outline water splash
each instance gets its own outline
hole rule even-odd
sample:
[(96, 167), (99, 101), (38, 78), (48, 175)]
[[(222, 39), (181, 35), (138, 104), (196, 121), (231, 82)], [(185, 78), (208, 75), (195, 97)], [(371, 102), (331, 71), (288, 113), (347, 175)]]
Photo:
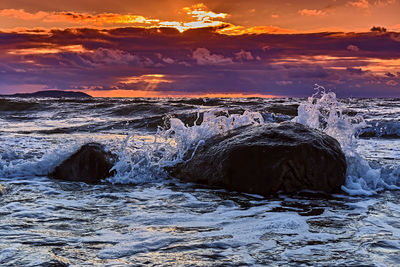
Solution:
[[(115, 165), (113, 169), (116, 173), (114, 177), (107, 179), (112, 183), (139, 183), (159, 180), (165, 178), (167, 174), (164, 168), (175, 164), (182, 161), (185, 154), (190, 150), (195, 150), (209, 138), (216, 135), (222, 135), (236, 128), (247, 125), (264, 123), (262, 115), (257, 112), (246, 111), (242, 114), (228, 114), (224, 109), (213, 109), (203, 113), (203, 121), (199, 125), (195, 122), (193, 126), (185, 125), (179, 118), (169, 118), (170, 127), (167, 129), (160, 128), (155, 136), (139, 136), (131, 135), (126, 138), (118, 152), (119, 160)], [(198, 114), (198, 119), (200, 118), (200, 114)]]
[(341, 113), (343, 109), (340, 102), (338, 101), (334, 92), (326, 92), (324, 87), (317, 85), (315, 87), (316, 92), (304, 103), (298, 106), (298, 116), (293, 119), (294, 121), (318, 130), (322, 131), (338, 140), (344, 150), (351, 152), (353, 150), (357, 147), (357, 141), (354, 134), (358, 129), (360, 129), (366, 125), (362, 117), (358, 116), (354, 117), (349, 117)]
[(350, 195), (372, 195), (385, 189), (400, 189), (398, 185), (400, 170), (399, 166), (387, 165), (381, 166), (368, 161), (356, 152), (357, 146), (357, 140), (354, 135), (361, 129), (367, 125), (361, 116), (350, 117), (342, 113), (343, 109), (334, 92), (326, 92), (324, 87), (317, 85), (315, 87), (316, 93), (309, 97), (306, 102), (301, 104), (298, 109), (298, 116), (292, 120), (318, 130), (322, 131), (338, 140), (346, 156), (347, 165), (346, 184), (341, 188)]

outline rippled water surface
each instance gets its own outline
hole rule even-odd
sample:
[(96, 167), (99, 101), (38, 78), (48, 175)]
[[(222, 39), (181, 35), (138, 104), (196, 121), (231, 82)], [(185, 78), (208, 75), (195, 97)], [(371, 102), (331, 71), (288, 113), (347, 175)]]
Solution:
[[(190, 184), (184, 184), (165, 175), (156, 163), (167, 163), (174, 159), (169, 150), (190, 145), (201, 137), (213, 134), (215, 129), (233, 126), (231, 118), (235, 117), (235, 123), (245, 123), (249, 120), (264, 123), (291, 120), (297, 115), (297, 107), (307, 99), (254, 99), (4, 99), (0, 99), (0, 183), (5, 189), (0, 198), (0, 266), (80, 266), (84, 265), (117, 266), (129, 265), (236, 266), (256, 265), (331, 266), (398, 266), (400, 262), (400, 191), (396, 190), (400, 155), (398, 119), (399, 103), (396, 99), (339, 100), (341, 110), (351, 118), (362, 117), (365, 125), (354, 129), (356, 137), (354, 150), (366, 161), (355, 162), (349, 151), (348, 162), (364, 179), (352, 180), (362, 188), (357, 194), (328, 195), (314, 192), (300, 192), (295, 195), (278, 195), (268, 198)], [(47, 178), (46, 174), (83, 144), (90, 141), (101, 142), (121, 157), (116, 176), (99, 185), (58, 181)], [(160, 137), (160, 127), (176, 129), (171, 141)], [(346, 186), (354, 191), (357, 185)]]

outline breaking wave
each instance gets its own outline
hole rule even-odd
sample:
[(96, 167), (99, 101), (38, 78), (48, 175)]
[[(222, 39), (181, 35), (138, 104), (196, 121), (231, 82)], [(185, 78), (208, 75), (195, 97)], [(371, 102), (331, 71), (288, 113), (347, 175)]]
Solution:
[[(225, 134), (231, 130), (243, 126), (291, 120), (322, 131), (338, 140), (345, 154), (348, 165), (346, 183), (342, 188), (349, 195), (372, 195), (385, 190), (399, 190), (400, 167), (394, 164), (384, 164), (368, 160), (357, 152), (359, 137), (387, 137), (400, 136), (400, 123), (395, 121), (383, 121), (373, 124), (365, 122), (362, 116), (348, 113), (345, 104), (337, 99), (335, 93), (326, 91), (322, 86), (316, 86), (316, 93), (304, 101), (278, 100), (267, 105), (258, 100), (184, 99), (170, 99), (160, 103), (151, 99), (121, 100), (106, 100), (89, 100), (94, 109), (99, 106), (111, 116), (134, 116), (126, 120), (111, 118), (107, 124), (102, 125), (103, 121), (67, 128), (60, 127), (52, 129), (26, 131), (25, 134), (33, 134), (21, 143), (20, 138), (0, 140), (0, 175), (4, 177), (45, 176), (58, 164), (65, 159), (84, 143), (95, 141), (101, 142), (118, 155), (119, 161), (114, 165), (115, 175), (106, 181), (115, 184), (134, 184), (158, 181), (167, 178), (165, 167), (171, 166), (183, 160), (183, 156), (190, 150), (194, 151), (212, 136)], [(1, 100), (2, 111), (15, 110), (23, 111), (37, 108), (36, 101)], [(94, 134), (103, 131), (108, 132), (109, 138)], [(114, 129), (121, 129), (115, 136), (109, 134)], [(88, 134), (86, 137), (76, 137), (77, 134)], [(138, 116), (139, 113), (151, 113), (146, 116)], [(139, 131), (142, 127), (152, 131)], [(193, 108), (199, 109), (196, 113)], [(39, 138), (36, 134), (42, 134)]]
[(371, 121), (368, 126), (362, 129), (360, 129), (357, 133), (358, 137), (363, 138), (369, 138), (373, 137), (382, 138), (400, 138), (400, 121)]
[(364, 159), (357, 151), (358, 141), (356, 137), (357, 133), (366, 127), (366, 123), (362, 117), (358, 116), (350, 116), (343, 114), (343, 105), (338, 101), (334, 92), (327, 92), (322, 86), (316, 85), (316, 93), (307, 99), (307, 101), (299, 106), (298, 112), (298, 116), (293, 119), (294, 121), (322, 131), (338, 140), (346, 156), (347, 165), (346, 184), (341, 188), (350, 195), (373, 195), (386, 189), (393, 190), (400, 189), (399, 185), (400, 169), (398, 165), (381, 165)]

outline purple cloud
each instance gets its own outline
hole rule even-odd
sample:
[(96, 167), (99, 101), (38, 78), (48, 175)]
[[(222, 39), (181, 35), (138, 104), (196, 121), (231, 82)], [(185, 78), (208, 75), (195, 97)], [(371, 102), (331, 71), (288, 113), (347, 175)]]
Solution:
[(341, 96), (398, 96), (400, 80), (400, 48), (396, 33), (338, 33), (282, 34), (225, 35), (217, 33), (213, 28), (192, 29), (182, 33), (172, 28), (118, 28), (109, 30), (81, 29), (54, 30), (48, 33), (12, 33), (0, 32), (0, 91), (8, 86), (38, 84), (47, 88), (70, 89), (86, 89), (108, 90), (112, 89), (168, 91), (197, 94), (206, 93), (235, 93), (262, 94), (286, 96), (306, 96), (313, 92), (313, 84), (318, 83), (334, 90)]
[(231, 64), (233, 63), (232, 59), (228, 57), (224, 57), (223, 55), (215, 54), (211, 54), (211, 53), (208, 49), (204, 48), (197, 48), (193, 53), (192, 57), (196, 61), (198, 65), (222, 65)]

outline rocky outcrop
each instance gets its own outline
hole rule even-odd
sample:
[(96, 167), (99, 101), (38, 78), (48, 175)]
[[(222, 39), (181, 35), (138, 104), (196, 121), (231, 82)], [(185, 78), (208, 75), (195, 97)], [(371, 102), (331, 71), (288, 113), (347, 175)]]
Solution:
[(54, 171), (49, 174), (49, 177), (56, 179), (85, 182), (91, 184), (99, 183), (102, 180), (112, 175), (110, 171), (116, 159), (115, 155), (106, 151), (102, 145), (97, 143), (89, 143), (84, 145), (76, 152), (54, 169)]
[(192, 182), (221, 187), (231, 190), (263, 195), (265, 196), (279, 192), (291, 193), (307, 189), (331, 193), (340, 191), (345, 181), (346, 167), (346, 160), (339, 143), (333, 138), (321, 132), (296, 123), (286, 122), (279, 124), (267, 124), (242, 128), (233, 131), (225, 136), (216, 136), (206, 141), (204, 146), (199, 147), (192, 158), (188, 159), (192, 154), (192, 150), (187, 153), (186, 161), (168, 169), (171, 175), (184, 181)]
[(10, 97), (29, 98), (79, 98), (91, 98), (92, 96), (82, 92), (67, 91), (53, 90), (47, 90), (45, 91), (40, 91), (32, 93), (21, 93), (10, 95), (0, 95), (0, 97)]

